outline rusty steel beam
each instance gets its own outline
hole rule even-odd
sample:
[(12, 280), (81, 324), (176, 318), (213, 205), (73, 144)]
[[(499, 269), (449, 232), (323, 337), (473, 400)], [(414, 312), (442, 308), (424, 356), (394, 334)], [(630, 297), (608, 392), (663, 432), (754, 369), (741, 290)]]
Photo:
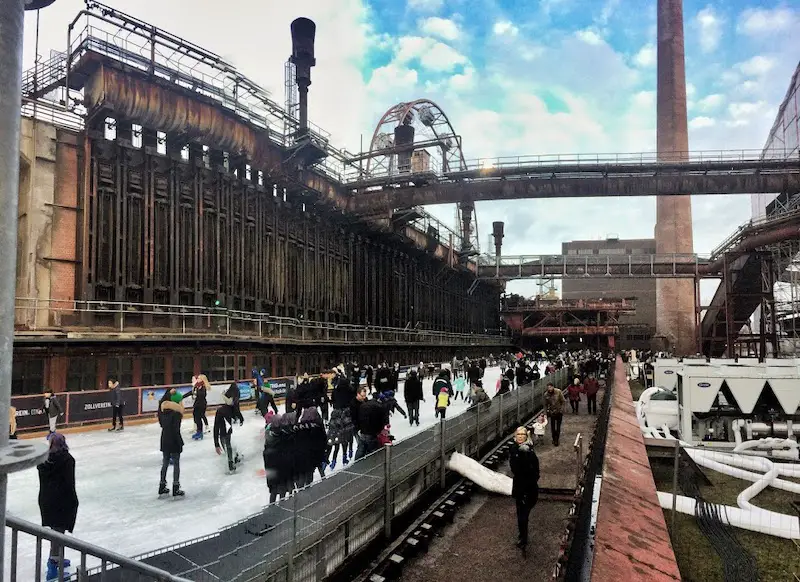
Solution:
[(547, 327), (525, 328), (522, 331), (522, 336), (566, 336), (611, 335), (618, 335), (619, 331), (619, 326), (561, 326), (557, 327)]
[[(510, 280), (548, 277), (565, 279), (569, 278), (578, 279), (587, 277), (648, 278), (664, 277), (683, 278), (693, 278), (698, 276), (702, 262), (698, 260), (674, 260), (659, 256), (658, 260), (644, 262), (604, 262), (600, 263), (566, 262), (559, 260), (551, 262), (532, 262), (514, 265), (500, 265), (480, 264), (477, 273), (480, 279)], [(712, 276), (717, 274), (706, 270), (701, 276)], [(649, 258), (643, 255), (634, 257), (636, 259)]]
[(609, 197), (614, 196), (671, 196), (686, 192), (694, 194), (740, 194), (800, 191), (800, 162), (783, 163), (785, 169), (762, 173), (754, 163), (751, 173), (692, 174), (684, 173), (668, 175), (599, 175), (589, 174), (582, 176), (526, 175), (522, 174), (504, 179), (478, 179), (456, 182), (440, 182), (417, 186), (388, 187), (382, 190), (358, 192), (351, 197), (348, 209), (354, 213), (363, 214), (395, 208), (460, 202), (466, 199), (473, 201), (543, 198)]

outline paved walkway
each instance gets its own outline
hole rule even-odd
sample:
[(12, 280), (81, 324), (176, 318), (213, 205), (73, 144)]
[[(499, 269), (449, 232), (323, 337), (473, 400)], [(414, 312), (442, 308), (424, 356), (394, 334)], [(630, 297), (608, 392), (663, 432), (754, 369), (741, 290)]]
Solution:
[[(550, 580), (558, 554), (561, 534), (565, 531), (570, 502), (541, 500), (531, 513), (529, 545), (525, 556), (516, 546), (517, 532), (515, 504), (512, 498), (476, 491), (470, 503), (457, 512), (454, 523), (442, 530), (442, 535), (433, 540), (428, 552), (405, 566), (402, 582), (515, 582), (519, 580), (544, 582)], [(588, 454), (588, 442), (593, 431), (596, 417), (587, 415), (585, 400), (578, 415), (565, 412), (559, 448), (554, 447), (547, 436), (544, 443), (536, 448), (540, 463), (540, 486), (550, 488), (574, 488), (576, 483), (576, 469), (577, 459), (572, 446), (578, 432), (584, 435), (584, 453)], [(510, 474), (507, 461), (499, 471)], [(602, 391), (597, 397), (602, 400)]]

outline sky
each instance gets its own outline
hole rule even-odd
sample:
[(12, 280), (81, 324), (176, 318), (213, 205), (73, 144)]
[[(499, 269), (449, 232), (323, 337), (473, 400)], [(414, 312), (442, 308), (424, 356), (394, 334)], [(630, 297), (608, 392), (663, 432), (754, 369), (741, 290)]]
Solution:
[[(329, 132), (334, 145), (356, 153), (369, 140), (382, 114), (396, 103), (422, 98), (434, 100), (449, 117), (467, 159), (544, 154), (654, 152), (656, 137), (656, 2), (652, 0), (297, 0), (107, 0), (110, 5), (178, 35), (220, 55), (283, 102), (283, 66), (291, 51), (289, 24), (297, 16), (311, 17), (317, 24), (316, 59), (309, 99), (309, 119)], [(684, 1), (684, 15), (690, 150), (758, 150), (763, 147), (800, 56), (800, 0)], [(579, 199), (478, 202), (476, 211), (482, 251), (490, 248), (491, 221), (505, 220), (504, 255), (560, 253), (562, 241), (605, 238), (611, 233), (623, 238), (652, 237), (655, 220), (654, 198), (595, 199)], [(696, 253), (707, 254), (751, 214), (749, 196), (718, 196), (693, 198), (694, 247)], [(40, 14), (39, 54), (46, 58), (50, 49), (64, 50), (68, 23), (84, 5), (81, 0), (60, 0)], [(35, 14), (26, 17), (25, 62), (31, 67), (35, 53)], [(531, 282), (511, 282), (508, 290), (529, 295), (537, 289)], [(430, 208), (434, 214), (453, 225), (453, 205)], [(713, 293), (713, 285), (703, 287), (704, 300)]]

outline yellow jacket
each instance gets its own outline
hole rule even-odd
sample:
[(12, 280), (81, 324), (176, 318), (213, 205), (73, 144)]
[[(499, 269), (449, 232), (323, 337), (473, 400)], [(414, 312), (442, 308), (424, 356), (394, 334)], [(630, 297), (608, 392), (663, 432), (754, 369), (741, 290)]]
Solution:
[(449, 406), (449, 402), (450, 398), (449, 393), (445, 391), (446, 392), (440, 392), (437, 397), (437, 403), (436, 408), (445, 408)]

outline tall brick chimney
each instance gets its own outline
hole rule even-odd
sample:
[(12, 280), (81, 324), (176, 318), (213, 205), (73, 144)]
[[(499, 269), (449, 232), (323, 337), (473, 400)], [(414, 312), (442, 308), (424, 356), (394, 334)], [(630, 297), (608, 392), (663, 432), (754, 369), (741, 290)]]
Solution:
[[(688, 158), (688, 133), (684, 53), (683, 0), (658, 0), (657, 41), (657, 155), (660, 160), (680, 161)], [(658, 279), (657, 284), (657, 335), (666, 340), (671, 350), (678, 356), (695, 353), (694, 282), (689, 279)], [(655, 233), (657, 254), (692, 254), (693, 250), (691, 199), (689, 195), (658, 197)]]

